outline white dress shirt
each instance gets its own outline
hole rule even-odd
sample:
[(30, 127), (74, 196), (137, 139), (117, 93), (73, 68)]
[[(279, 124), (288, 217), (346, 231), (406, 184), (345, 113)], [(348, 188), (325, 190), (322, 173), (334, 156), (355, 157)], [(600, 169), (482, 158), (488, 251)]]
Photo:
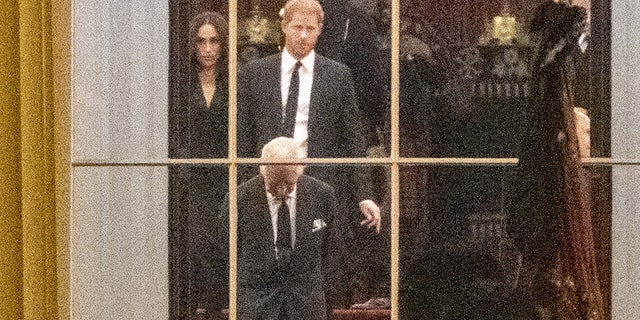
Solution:
[[(294, 134), (293, 138), (300, 143), (305, 158), (307, 155), (308, 126), (311, 89), (313, 81), (313, 71), (315, 60), (315, 51), (312, 51), (300, 61), (302, 65), (299, 69), (299, 91), (295, 125)], [(286, 107), (290, 83), (293, 70), (297, 60), (290, 55), (286, 48), (285, 48), (282, 54), (281, 65), (281, 92), (283, 111)]]
[[(277, 228), (278, 215), (278, 211), (281, 205), (282, 205), (282, 201), (267, 191), (266, 193), (270, 211), (271, 217), (271, 221), (273, 233), (274, 245), (276, 244), (278, 231)], [(297, 187), (294, 187), (294, 189), (287, 197), (286, 202), (289, 208), (290, 217), (291, 232), (292, 240), (295, 239), (296, 231), (295, 221), (296, 213), (296, 193)], [(295, 241), (292, 242), (292, 248), (296, 247), (295, 246)]]

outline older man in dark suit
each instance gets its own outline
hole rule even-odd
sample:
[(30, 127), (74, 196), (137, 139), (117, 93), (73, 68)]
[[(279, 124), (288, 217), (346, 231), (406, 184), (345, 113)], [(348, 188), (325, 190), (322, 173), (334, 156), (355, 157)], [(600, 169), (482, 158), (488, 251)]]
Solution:
[[(325, 290), (332, 290), (335, 285), (334, 280), (340, 272), (339, 263), (342, 256), (344, 223), (336, 210), (336, 200), (333, 188), (317, 179), (303, 175), (303, 165), (270, 164), (261, 166), (259, 175), (238, 186), (237, 277), (237, 320), (326, 319)], [(290, 138), (279, 137), (265, 145), (261, 157), (273, 160), (303, 158), (298, 142)], [(226, 243), (227, 229), (221, 224), (221, 243)], [(228, 203), (222, 209), (222, 220), (226, 220), (228, 215)]]

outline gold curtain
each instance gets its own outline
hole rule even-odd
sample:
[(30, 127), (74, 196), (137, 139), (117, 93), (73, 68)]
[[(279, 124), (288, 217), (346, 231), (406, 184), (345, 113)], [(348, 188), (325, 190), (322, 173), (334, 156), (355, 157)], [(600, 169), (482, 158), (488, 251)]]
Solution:
[(3, 199), (0, 203), (0, 255), (3, 261), (0, 265), (0, 319), (47, 319), (68, 318), (69, 298), (68, 238), (70, 150), (69, 135), (70, 67), (70, 2), (54, 0), (8, 0), (0, 4), (0, 44), (2, 53), (0, 59), (0, 193)]
[(20, 199), (21, 199), (20, 149), (21, 145), (20, 132), (20, 115), (18, 111), (20, 102), (19, 86), (20, 84), (19, 69), (18, 2), (10, 0), (0, 5), (0, 53), (0, 105), (0, 194), (2, 198), (0, 202), (0, 256), (4, 257), (0, 263), (0, 310), (0, 319), (22, 319), (22, 292), (21, 279), (22, 261), (21, 238), (22, 232)]

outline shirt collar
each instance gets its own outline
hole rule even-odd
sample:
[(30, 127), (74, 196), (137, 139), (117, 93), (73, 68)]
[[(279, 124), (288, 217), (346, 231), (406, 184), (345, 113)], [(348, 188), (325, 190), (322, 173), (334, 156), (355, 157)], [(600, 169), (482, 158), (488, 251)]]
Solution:
[[(297, 60), (293, 58), (285, 47), (282, 54), (282, 68), (288, 72), (291, 72)], [(314, 66), (316, 53), (314, 49), (312, 51), (300, 60), (302, 67), (307, 70), (312, 71)]]
[[(280, 199), (277, 198), (270, 193), (271, 192), (266, 191), (267, 199), (269, 204), (280, 204)], [(287, 199), (295, 199), (297, 194), (297, 183), (294, 187), (293, 191), (289, 194), (287, 195)]]

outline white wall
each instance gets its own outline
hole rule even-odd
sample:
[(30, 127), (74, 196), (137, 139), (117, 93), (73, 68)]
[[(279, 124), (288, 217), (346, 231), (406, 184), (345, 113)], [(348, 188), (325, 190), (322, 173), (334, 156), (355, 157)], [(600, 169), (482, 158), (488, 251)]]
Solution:
[(637, 31), (640, 27), (640, 3), (634, 0), (613, 0), (612, 9), (612, 134), (612, 158), (636, 164), (632, 165), (618, 165), (613, 167), (613, 176), (612, 199), (613, 203), (612, 224), (612, 309), (613, 319), (638, 319), (640, 312), (640, 269), (638, 265), (640, 261), (640, 167), (640, 92), (640, 38)]
[(116, 319), (168, 319), (168, 261), (167, 170), (162, 167), (76, 167), (73, 172), (73, 205), (71, 229), (71, 319), (111, 320)]
[(168, 2), (148, 0), (121, 1), (73, 0), (73, 55), (72, 82), (73, 161), (95, 160), (100, 161), (136, 161), (163, 160), (167, 158), (168, 62)]
[[(120, 1), (74, 0), (72, 10), (72, 56), (72, 158), (74, 162), (130, 162), (167, 161), (168, 62), (168, 2), (149, 0)], [(75, 166), (72, 173), (71, 258), (71, 319), (111, 320), (116, 319), (168, 319), (168, 236), (167, 167), (113, 166)]]

